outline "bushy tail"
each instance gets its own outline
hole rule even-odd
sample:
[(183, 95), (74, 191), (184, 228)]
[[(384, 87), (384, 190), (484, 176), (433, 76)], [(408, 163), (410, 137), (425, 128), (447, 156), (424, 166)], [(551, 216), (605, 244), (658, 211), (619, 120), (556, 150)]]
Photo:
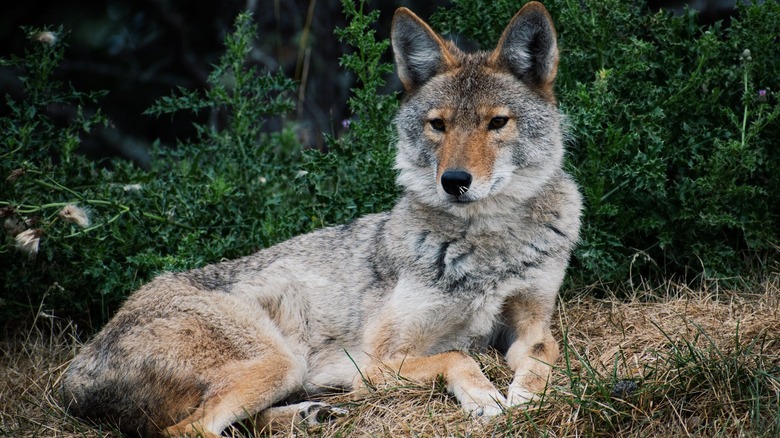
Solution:
[(86, 370), (74, 362), (64, 374), (60, 390), (63, 406), (69, 414), (88, 420), (112, 424), (127, 436), (150, 437), (162, 436), (161, 430), (180, 421), (197, 408), (206, 389), (206, 385), (201, 382), (185, 381), (161, 370), (148, 367), (144, 370), (120, 370), (123, 372)]

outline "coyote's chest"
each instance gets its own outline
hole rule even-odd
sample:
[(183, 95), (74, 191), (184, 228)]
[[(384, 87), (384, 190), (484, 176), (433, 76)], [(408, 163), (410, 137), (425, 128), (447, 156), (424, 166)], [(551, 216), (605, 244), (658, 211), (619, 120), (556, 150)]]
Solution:
[(524, 271), (530, 265), (523, 256), (523, 243), (505, 232), (473, 232), (469, 230), (455, 235), (438, 235), (427, 230), (407, 237), (407, 247), (411, 255), (405, 262), (405, 270), (413, 273), (426, 284), (444, 293), (461, 299), (472, 300), (476, 305), (494, 299), (503, 300), (507, 294), (506, 289), (524, 276)]
[(385, 315), (391, 323), (398, 341), (396, 348), (403, 351), (413, 351), (417, 354), (433, 354), (444, 351), (466, 349), (472, 346), (484, 344), (501, 320), (501, 313), (506, 299), (517, 290), (517, 281), (502, 281), (492, 286), (465, 293), (454, 293), (448, 290), (437, 288), (411, 275), (403, 275), (394, 289), (385, 310)]

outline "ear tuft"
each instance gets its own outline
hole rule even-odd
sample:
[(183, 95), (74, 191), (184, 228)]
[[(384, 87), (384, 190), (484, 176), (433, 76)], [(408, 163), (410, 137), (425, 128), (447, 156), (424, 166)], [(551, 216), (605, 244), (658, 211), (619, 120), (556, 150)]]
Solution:
[(551, 92), (553, 82), (557, 73), (558, 59), (557, 37), (553, 22), (545, 7), (539, 2), (529, 2), (514, 16), (500, 38), (498, 45), (490, 57), (492, 62), (509, 70), (520, 79), (547, 92)]
[(439, 72), (456, 64), (455, 59), (440, 36), (435, 33), (428, 25), (408, 9), (403, 7), (396, 10), (392, 24), (391, 39), (398, 75), (406, 90), (411, 91), (417, 88), (429, 80)]

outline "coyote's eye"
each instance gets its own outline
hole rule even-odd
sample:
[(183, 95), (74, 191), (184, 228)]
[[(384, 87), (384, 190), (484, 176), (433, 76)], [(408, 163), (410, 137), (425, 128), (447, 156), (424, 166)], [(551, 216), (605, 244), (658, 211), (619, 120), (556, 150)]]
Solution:
[(507, 123), (508, 121), (508, 117), (502, 116), (497, 116), (499, 117), (494, 117), (490, 120), (488, 128), (490, 130), (495, 130), (503, 128)]
[(436, 118), (429, 121), (430, 124), (432, 128), (438, 131), (445, 131), (445, 121), (439, 118)]

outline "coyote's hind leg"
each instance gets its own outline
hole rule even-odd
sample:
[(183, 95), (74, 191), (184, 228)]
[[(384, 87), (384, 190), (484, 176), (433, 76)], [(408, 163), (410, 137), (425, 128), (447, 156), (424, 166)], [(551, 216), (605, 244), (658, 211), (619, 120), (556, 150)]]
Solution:
[(306, 370), (304, 364), (298, 361), (291, 355), (280, 351), (265, 355), (259, 359), (232, 362), (225, 365), (212, 375), (211, 386), (204, 396), (202, 404), (190, 415), (176, 424), (165, 429), (164, 434), (173, 437), (218, 437), (222, 430), (231, 424), (256, 414), (301, 388)]

